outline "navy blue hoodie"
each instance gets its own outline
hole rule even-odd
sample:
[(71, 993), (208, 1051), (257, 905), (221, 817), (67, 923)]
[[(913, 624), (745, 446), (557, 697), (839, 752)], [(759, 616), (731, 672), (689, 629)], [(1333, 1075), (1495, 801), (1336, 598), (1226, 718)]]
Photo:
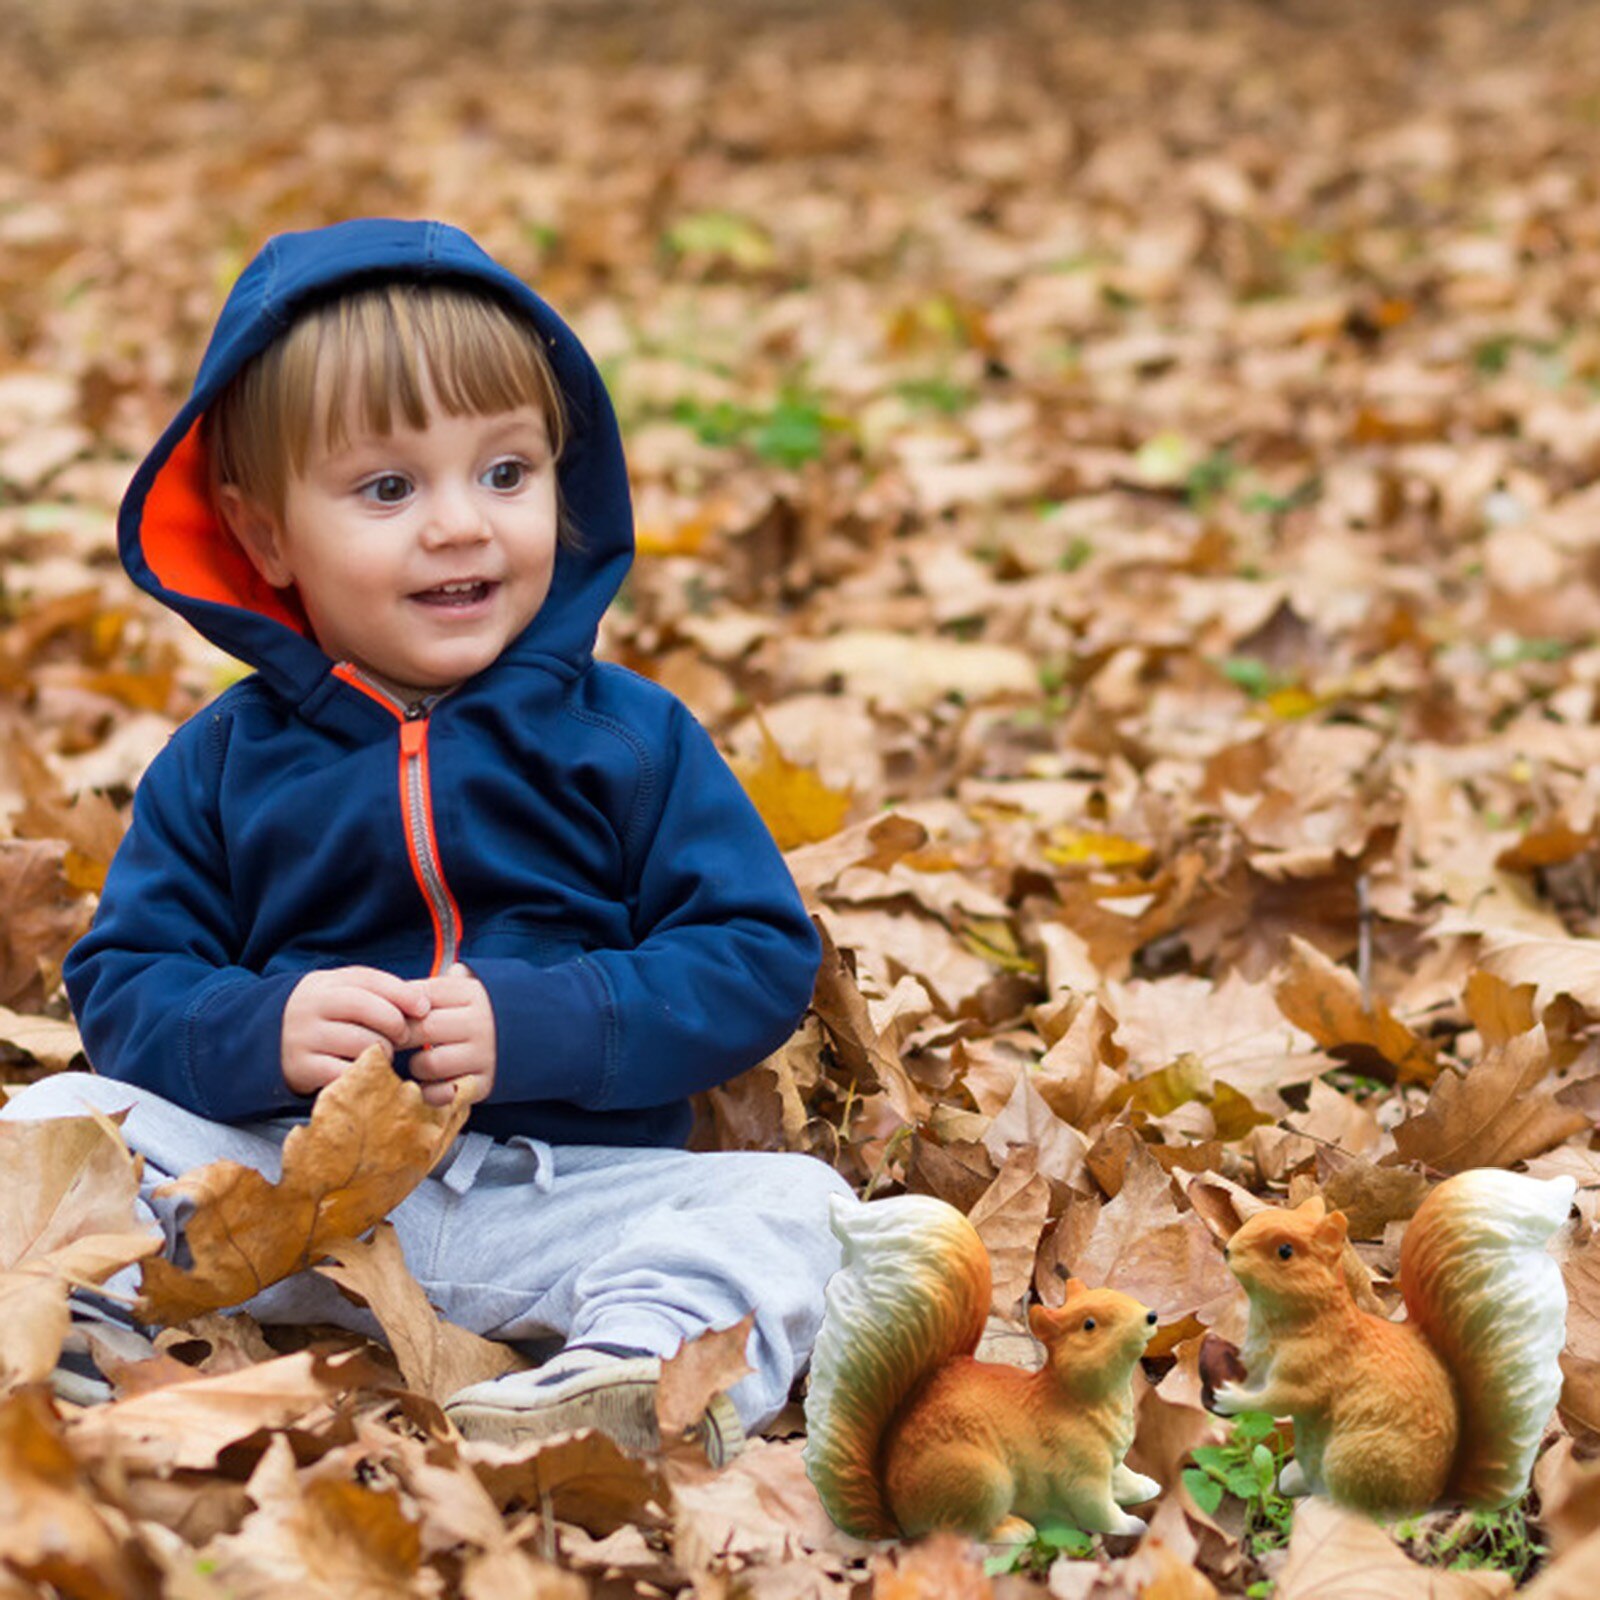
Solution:
[[(688, 1095), (743, 1071), (786, 1038), (810, 999), (819, 947), (773, 839), (703, 730), (670, 693), (592, 655), (597, 625), (632, 560), (633, 532), (625, 465), (614, 414), (593, 362), (551, 308), (459, 231), (437, 223), (365, 220), (273, 239), (240, 277), (225, 305), (190, 397), (134, 477), (118, 519), (121, 556), (133, 580), (255, 671), (178, 730), (139, 784), (130, 831), (113, 862), (93, 928), (68, 956), (64, 978), (94, 1067), (220, 1121), (306, 1112), (309, 1103), (284, 1084), (279, 1046), (284, 1005), (293, 986), (310, 969), (361, 963), (416, 978), (463, 959), (488, 989), (499, 1054), (493, 1091), (469, 1125), (500, 1136), (522, 1132), (560, 1143), (681, 1143), (689, 1126)], [(508, 301), (538, 328), (569, 409), (570, 436), (559, 465), (560, 492), (582, 544), (560, 547), (550, 593), (535, 618), (494, 663), (414, 718), (320, 650), (290, 592), (267, 586), (217, 519), (210, 500), (198, 419), (232, 376), (286, 327), (301, 302), (344, 286), (384, 279), (467, 280)]]

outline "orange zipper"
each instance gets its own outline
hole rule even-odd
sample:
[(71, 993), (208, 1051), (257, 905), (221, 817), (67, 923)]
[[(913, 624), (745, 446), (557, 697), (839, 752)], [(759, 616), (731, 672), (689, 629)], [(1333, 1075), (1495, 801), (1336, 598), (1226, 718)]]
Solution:
[(430, 977), (446, 971), (458, 960), (463, 930), (460, 912), (441, 867), (433, 821), (427, 735), (433, 699), (408, 705), (372, 681), (350, 663), (338, 663), (333, 674), (389, 710), (399, 721), (399, 796), (409, 858), (415, 878), (429, 912), (434, 932), (434, 956)]

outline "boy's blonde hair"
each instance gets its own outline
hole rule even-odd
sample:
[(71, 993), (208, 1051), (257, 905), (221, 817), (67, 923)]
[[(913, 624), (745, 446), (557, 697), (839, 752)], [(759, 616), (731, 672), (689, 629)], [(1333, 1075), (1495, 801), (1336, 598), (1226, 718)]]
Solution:
[[(285, 333), (239, 370), (206, 414), (203, 425), (212, 486), (233, 485), (281, 518), (290, 477), (303, 473), (317, 437), (329, 451), (346, 445), (354, 417), (378, 435), (427, 424), (429, 399), (451, 417), (493, 414), (527, 405), (537, 407), (546, 418), (553, 455), (559, 457), (567, 434), (561, 392), (535, 326), (486, 293), (450, 283), (390, 282), (354, 290), (300, 312)], [(558, 528), (563, 542), (573, 542), (564, 511)], [(327, 386), (319, 395), (318, 380), (326, 372)]]

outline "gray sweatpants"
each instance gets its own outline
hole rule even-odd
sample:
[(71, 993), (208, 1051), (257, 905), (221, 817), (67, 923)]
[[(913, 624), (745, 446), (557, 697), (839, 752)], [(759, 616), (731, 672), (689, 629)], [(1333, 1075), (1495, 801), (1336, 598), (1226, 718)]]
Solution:
[[(471, 1132), (460, 1136), (440, 1166), (390, 1214), (408, 1266), (444, 1317), (481, 1335), (537, 1347), (596, 1341), (670, 1356), (685, 1340), (757, 1313), (746, 1357), (756, 1369), (731, 1391), (746, 1427), (759, 1427), (778, 1413), (809, 1356), (821, 1317), (825, 1281), (839, 1264), (839, 1247), (827, 1223), (827, 1197), (851, 1192), (842, 1178), (824, 1163), (801, 1154), (555, 1146), (520, 1136), (504, 1142)], [(135, 1086), (85, 1073), (67, 1073), (37, 1081), (0, 1108), (0, 1117), (32, 1120), (83, 1114), (87, 1104), (127, 1113), (123, 1137), (146, 1162), (138, 1211), (164, 1229), (167, 1256), (180, 1258), (185, 1204), (153, 1197), (153, 1189), (192, 1168), (221, 1159), (247, 1164), (276, 1180), (292, 1118), (236, 1125), (213, 1122)], [(375, 1335), (376, 1322), (324, 1279), (303, 1271), (245, 1302), (242, 1308), (264, 1323), (325, 1323)], [(131, 1295), (138, 1279), (131, 1267), (105, 1287)]]

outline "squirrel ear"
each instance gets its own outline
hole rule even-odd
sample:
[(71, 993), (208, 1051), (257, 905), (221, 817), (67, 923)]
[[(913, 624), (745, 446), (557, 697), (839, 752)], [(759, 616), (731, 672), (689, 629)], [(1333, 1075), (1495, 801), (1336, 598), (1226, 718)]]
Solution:
[(1070, 1300), (1086, 1292), (1088, 1287), (1082, 1280), (1072, 1277), (1066, 1281), (1065, 1290), (1065, 1300)]
[(1348, 1234), (1348, 1223), (1345, 1214), (1341, 1211), (1336, 1210), (1331, 1212), (1320, 1222), (1315, 1235), (1318, 1244), (1334, 1255), (1341, 1253)]
[(1294, 1208), (1295, 1213), (1302, 1214), (1312, 1220), (1319, 1220), (1326, 1214), (1327, 1208), (1323, 1197), (1319, 1194), (1313, 1194)]

